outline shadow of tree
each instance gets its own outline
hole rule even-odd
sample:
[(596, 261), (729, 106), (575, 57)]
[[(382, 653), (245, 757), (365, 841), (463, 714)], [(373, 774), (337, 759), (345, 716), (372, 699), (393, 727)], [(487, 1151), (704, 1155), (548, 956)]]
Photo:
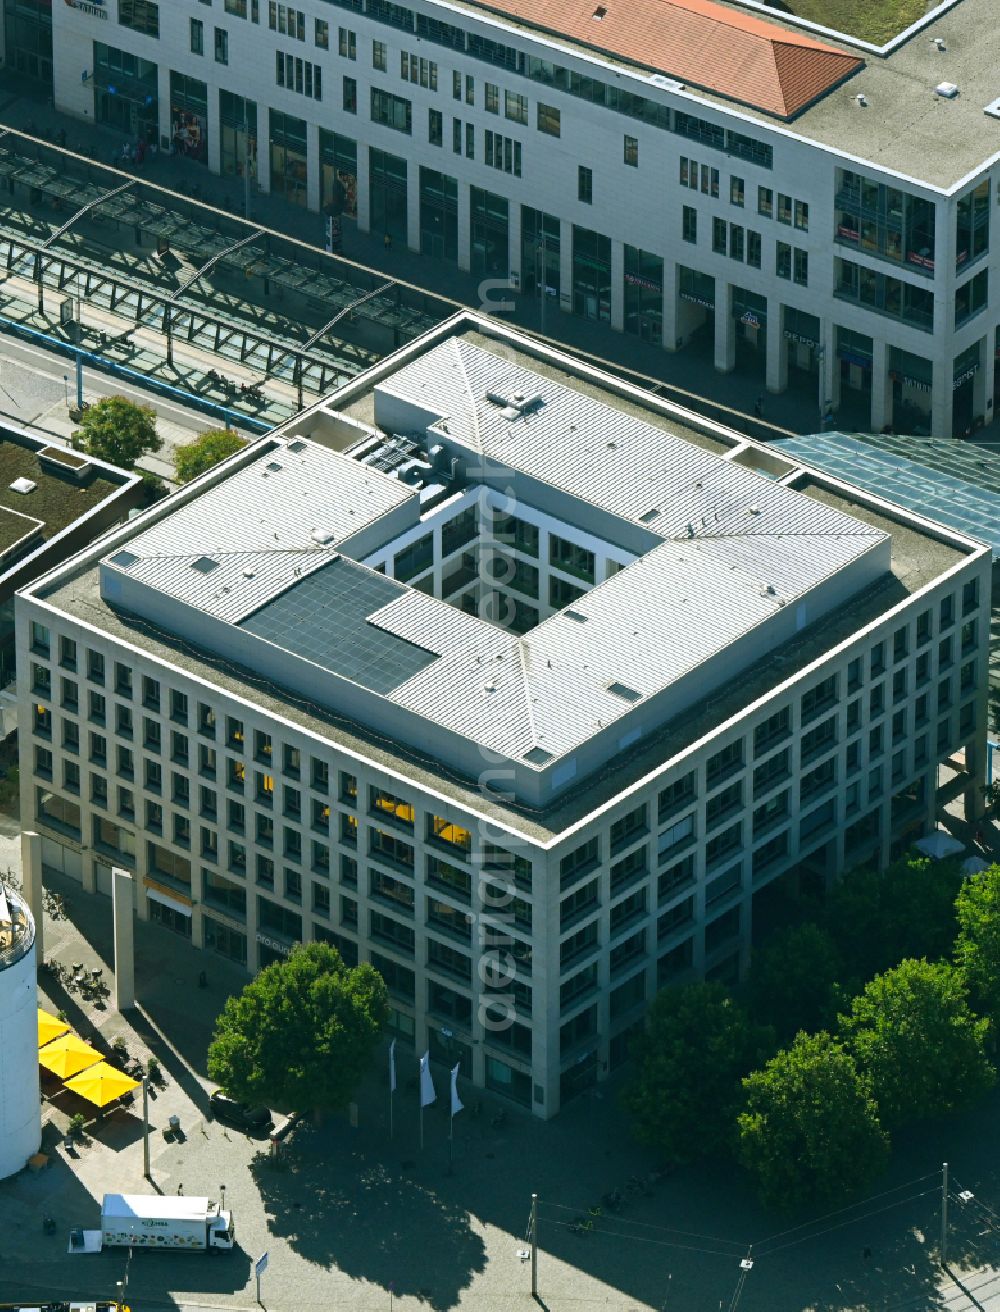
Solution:
[[(276, 1165), (266, 1153), (257, 1154), (250, 1167), (266, 1211), (270, 1231), (286, 1240), (297, 1254), (318, 1265), (337, 1268), (351, 1278), (372, 1282), (400, 1296), (414, 1296), (437, 1310), (452, 1307), (475, 1275), (486, 1268), (484, 1240), (473, 1230), (466, 1208), (446, 1199), (429, 1186), (355, 1153), (346, 1140), (332, 1147), (330, 1138), (341, 1139), (341, 1134), (302, 1123), (281, 1164)], [(337, 1172), (330, 1171), (330, 1160), (337, 1160)]]

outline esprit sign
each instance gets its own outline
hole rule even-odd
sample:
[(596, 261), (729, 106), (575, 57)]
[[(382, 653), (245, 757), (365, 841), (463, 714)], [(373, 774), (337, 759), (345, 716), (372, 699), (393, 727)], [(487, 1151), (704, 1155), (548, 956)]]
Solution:
[(66, 4), (83, 12), (107, 20), (108, 14), (104, 4), (104, 0), (65, 0)]

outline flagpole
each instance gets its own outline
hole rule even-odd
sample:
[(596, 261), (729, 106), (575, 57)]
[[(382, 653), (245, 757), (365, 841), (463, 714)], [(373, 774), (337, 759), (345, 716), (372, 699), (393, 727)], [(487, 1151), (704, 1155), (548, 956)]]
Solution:
[(448, 1175), (453, 1174), (453, 1137), (454, 1111), (452, 1110), (449, 1120), (449, 1135), (448, 1139), (449, 1145)]

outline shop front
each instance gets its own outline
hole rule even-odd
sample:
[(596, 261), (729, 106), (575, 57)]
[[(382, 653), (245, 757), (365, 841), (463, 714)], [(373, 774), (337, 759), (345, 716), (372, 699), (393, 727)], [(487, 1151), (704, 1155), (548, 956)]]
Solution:
[(624, 248), (623, 294), (624, 314), (624, 330), (656, 345), (662, 344), (663, 262), (661, 257), (626, 244)]
[(818, 385), (819, 353), (821, 326), (819, 317), (793, 307), (783, 306), (783, 321), (782, 336), (787, 354), (790, 385), (816, 389)]
[(6, 64), (8, 69), (21, 76), (41, 84), (51, 91), (52, 85), (52, 0), (5, 0), (3, 11)]
[(541, 290), (558, 304), (561, 290), (561, 223), (557, 217), (531, 207), (521, 205), (521, 289), (528, 295), (538, 295)]
[(872, 338), (837, 325), (836, 332), (836, 348), (840, 378), (840, 409), (848, 421), (855, 424), (859, 431), (866, 431), (870, 425), (872, 392), (873, 346)]
[(369, 149), (369, 197), (370, 231), (375, 235), (381, 234), (405, 244), (407, 239), (407, 160), (373, 148)]
[(458, 184), (456, 179), (439, 171), (420, 167), (420, 250), (422, 254), (457, 263), (458, 249)]
[(171, 70), (170, 74), (171, 140), (174, 153), (192, 159), (201, 164), (207, 164), (208, 152), (208, 126), (207, 87), (206, 83)]
[(247, 172), (252, 184), (257, 179), (258, 121), (256, 102), (221, 89), (220, 94), (220, 166), (223, 176), (243, 178)]
[(976, 376), (980, 369), (980, 343), (975, 342), (955, 358), (953, 366), (953, 436), (966, 436), (983, 422), (982, 416), (975, 415), (975, 392)]
[(892, 388), (891, 428), (894, 432), (920, 436), (929, 435), (931, 427), (932, 366), (930, 361), (894, 346), (889, 348), (889, 372)]
[(192, 935), (192, 909), (189, 905), (159, 889), (151, 887), (147, 884), (146, 888), (150, 921), (170, 930), (182, 937), (190, 940)]
[(677, 350), (697, 337), (701, 348), (710, 358), (714, 350), (715, 282), (714, 276), (680, 265), (678, 269), (678, 301), (676, 321), (677, 335), (675, 345)]
[(574, 225), (573, 230), (573, 312), (582, 317), (593, 320), (611, 321), (611, 239), (603, 234)]
[(509, 275), (509, 206), (506, 198), (473, 186), (470, 190), (470, 210), (471, 238), (470, 259), (472, 272), (498, 279), (506, 279)]
[(247, 938), (246, 933), (224, 923), (206, 912), (203, 916), (203, 935), (204, 947), (227, 959), (245, 967), (247, 963)]
[(319, 133), (321, 208), (325, 214), (336, 218), (357, 220), (357, 144), (355, 140), (321, 128)]
[(270, 179), (271, 193), (282, 197), (291, 203), (305, 207), (307, 203), (307, 125), (304, 120), (270, 109), (269, 115)]
[(95, 41), (93, 67), (94, 116), (97, 123), (112, 128), (128, 137), (155, 143), (159, 134), (158, 107), (158, 68), (156, 64), (125, 51)]
[(731, 297), (733, 316), (736, 328), (736, 365), (764, 377), (766, 369), (767, 319), (767, 297), (733, 284)]

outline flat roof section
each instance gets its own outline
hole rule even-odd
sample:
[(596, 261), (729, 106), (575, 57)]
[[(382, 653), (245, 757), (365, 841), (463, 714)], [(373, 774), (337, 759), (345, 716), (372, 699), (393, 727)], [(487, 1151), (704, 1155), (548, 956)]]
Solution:
[[(29, 516), (41, 522), (43, 540), (48, 540), (90, 511), (118, 490), (131, 475), (122, 474), (122, 483), (113, 482), (100, 470), (79, 484), (71, 476), (54, 473), (40, 458), (41, 441), (36, 449), (15, 441), (8, 432), (0, 427), (0, 509), (15, 512), (19, 516)], [(10, 484), (25, 478), (36, 485), (29, 493), (22, 493), (12, 490)], [(0, 531), (7, 537), (7, 529)]]

